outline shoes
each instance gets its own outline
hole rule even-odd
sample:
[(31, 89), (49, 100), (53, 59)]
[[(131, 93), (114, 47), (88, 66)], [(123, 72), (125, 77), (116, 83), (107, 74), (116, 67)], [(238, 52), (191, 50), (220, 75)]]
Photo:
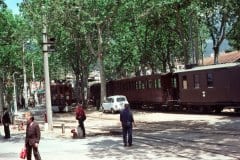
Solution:
[[(127, 147), (127, 145), (128, 144), (124, 144), (124, 147)], [(133, 144), (129, 144), (128, 146), (131, 147), (132, 145)]]
[(9, 139), (10, 137), (11, 136), (7, 136), (7, 138), (5, 135), (4, 139)]

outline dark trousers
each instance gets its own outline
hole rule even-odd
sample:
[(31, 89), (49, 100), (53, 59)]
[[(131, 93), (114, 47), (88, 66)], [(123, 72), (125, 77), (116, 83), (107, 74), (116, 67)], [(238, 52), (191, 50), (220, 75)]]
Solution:
[(28, 144), (26, 145), (27, 155), (27, 160), (31, 160), (32, 154), (32, 149), (33, 151), (33, 155), (34, 153), (35, 160), (41, 160), (40, 154), (39, 153), (38, 148), (32, 146)]
[(85, 137), (85, 132), (84, 121), (83, 120), (79, 120), (79, 125), (82, 130), (83, 134), (83, 137)]
[(122, 129), (123, 135), (123, 139), (124, 145), (127, 145), (127, 141), (129, 145), (132, 145), (132, 126), (123, 126)]
[(10, 138), (10, 132), (9, 125), (4, 125), (4, 128), (5, 138)]

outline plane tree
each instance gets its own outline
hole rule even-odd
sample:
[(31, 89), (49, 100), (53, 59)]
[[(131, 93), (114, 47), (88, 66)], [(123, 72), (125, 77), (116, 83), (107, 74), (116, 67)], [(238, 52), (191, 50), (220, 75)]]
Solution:
[(237, 22), (239, 21), (240, 2), (235, 0), (204, 0), (198, 3), (201, 8), (201, 15), (200, 15), (204, 20), (205, 24), (207, 27), (209, 31), (209, 33), (213, 42), (214, 58), (214, 63), (217, 64), (218, 62), (219, 48), (223, 41), (228, 35), (230, 33), (234, 33), (233, 29), (236, 29), (235, 26), (237, 26)]
[[(20, 73), (22, 68), (21, 57), (21, 48), (19, 48), (18, 43), (18, 31), (21, 27), (21, 23), (18, 23), (22, 20), (18, 17), (13, 15), (11, 11), (7, 9), (7, 6), (3, 6), (5, 7), (0, 8), (0, 107), (1, 105), (0, 111), (2, 111), (2, 107), (6, 106), (5, 105), (5, 104), (9, 104), (12, 99), (13, 87), (13, 76), (14, 72), (18, 72)], [(5, 95), (6, 98), (6, 102), (4, 102), (3, 96)]]

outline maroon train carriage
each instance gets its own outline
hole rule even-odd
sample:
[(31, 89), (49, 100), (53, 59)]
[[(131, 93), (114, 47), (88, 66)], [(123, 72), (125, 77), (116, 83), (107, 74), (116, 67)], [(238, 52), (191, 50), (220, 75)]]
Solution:
[(227, 64), (221, 64), (208, 66), (196, 67), (191, 69), (180, 71), (175, 73), (175, 75), (179, 80), (179, 95), (180, 101), (182, 108), (185, 108), (189, 110), (198, 110), (202, 112), (222, 112), (223, 108), (228, 106), (233, 107), (237, 110), (236, 108), (240, 106), (240, 63), (231, 63)]
[(124, 79), (111, 81), (107, 83), (107, 94), (108, 96), (115, 95), (125, 95), (127, 98), (131, 106), (132, 107), (136, 108), (141, 107), (150, 107), (159, 108), (159, 110), (162, 106), (166, 106), (167, 103), (173, 101), (177, 99), (175, 91), (177, 90), (172, 87), (173, 80), (172, 77), (172, 73), (167, 73), (169, 74), (164, 74), (150, 75), (138, 77)]
[(101, 95), (100, 97), (101, 92), (100, 94), (101, 90), (101, 86), (99, 82), (97, 83), (91, 84), (89, 87), (88, 94), (88, 98), (89, 102), (92, 102), (90, 103), (98, 108), (100, 107), (100, 101)]
[(59, 111), (63, 111), (64, 110), (66, 106), (70, 106), (74, 101), (73, 94), (73, 89), (71, 85), (72, 84), (64, 83), (54, 83), (53, 85), (52, 83), (50, 87), (51, 91), (51, 98), (52, 106), (57, 106), (59, 109)]

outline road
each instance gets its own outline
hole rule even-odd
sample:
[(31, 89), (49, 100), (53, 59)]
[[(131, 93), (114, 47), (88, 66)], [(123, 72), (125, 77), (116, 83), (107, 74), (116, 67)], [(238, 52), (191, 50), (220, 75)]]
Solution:
[[(105, 114), (97, 111), (89, 110), (87, 113), (87, 119), (85, 123), (88, 136), (84, 139), (72, 139), (70, 131), (77, 124), (72, 113), (62, 113), (54, 114), (54, 132), (44, 131), (44, 126), (41, 122), (42, 117), (40, 115), (37, 119), (41, 125), (42, 133), (42, 138), (40, 144), (40, 151), (42, 158), (46, 160), (53, 159), (63, 160), (88, 159), (135, 159), (144, 160), (149, 159), (172, 160), (193, 160), (197, 159), (202, 160), (240, 160), (239, 150), (240, 146), (239, 138), (240, 134), (240, 117), (224, 115), (209, 115), (187, 114), (165, 113), (158, 113), (138, 111), (134, 111), (134, 117), (137, 125), (134, 129), (133, 147), (123, 147), (119, 119), (119, 114)], [(16, 131), (12, 128), (13, 133), (11, 140), (6, 140), (0, 137), (0, 160), (16, 160), (24, 143), (24, 131)], [(62, 134), (62, 124), (65, 124), (65, 132)], [(1, 133), (3, 133), (1, 126)]]

